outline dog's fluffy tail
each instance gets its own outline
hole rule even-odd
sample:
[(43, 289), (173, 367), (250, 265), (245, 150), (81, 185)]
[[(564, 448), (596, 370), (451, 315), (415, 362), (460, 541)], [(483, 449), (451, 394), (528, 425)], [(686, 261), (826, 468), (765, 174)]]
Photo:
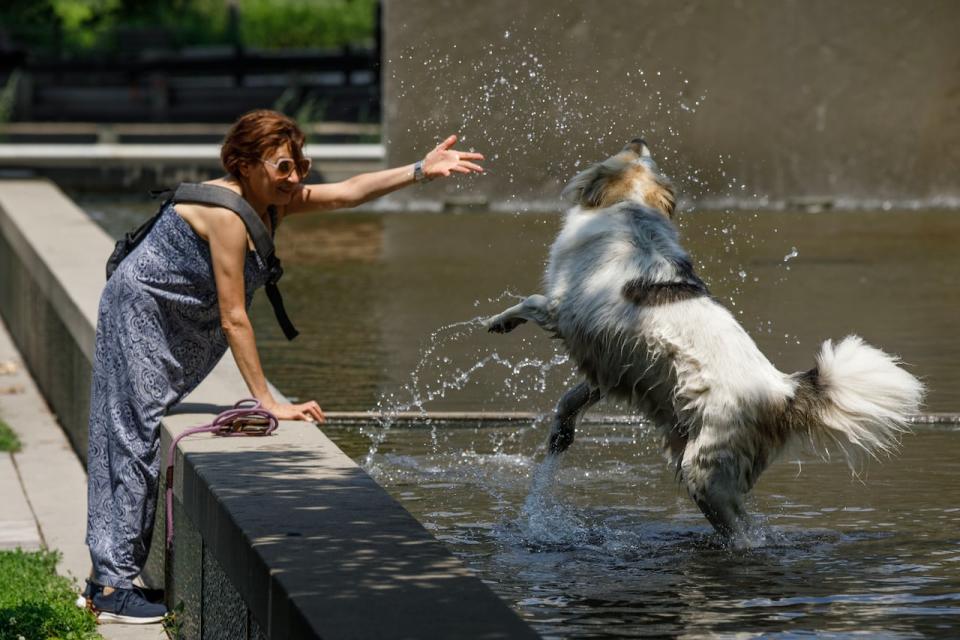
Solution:
[(830, 340), (825, 341), (818, 355), (816, 368), (796, 377), (797, 387), (788, 412), (795, 429), (805, 428), (815, 446), (831, 442), (837, 445), (852, 463), (860, 451), (873, 456), (891, 452), (899, 444), (899, 435), (906, 430), (908, 416), (917, 413), (924, 394), (924, 387), (919, 380), (899, 366), (899, 359), (867, 344), (858, 336), (852, 335), (835, 344)]

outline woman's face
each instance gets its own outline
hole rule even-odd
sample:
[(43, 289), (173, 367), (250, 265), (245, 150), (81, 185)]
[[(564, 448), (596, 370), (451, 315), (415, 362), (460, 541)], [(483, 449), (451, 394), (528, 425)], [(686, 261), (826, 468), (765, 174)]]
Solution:
[(247, 196), (249, 200), (268, 205), (287, 205), (300, 185), (301, 177), (296, 169), (290, 143), (284, 144), (268, 152), (257, 162), (246, 165), (246, 170), (243, 174), (246, 179)]

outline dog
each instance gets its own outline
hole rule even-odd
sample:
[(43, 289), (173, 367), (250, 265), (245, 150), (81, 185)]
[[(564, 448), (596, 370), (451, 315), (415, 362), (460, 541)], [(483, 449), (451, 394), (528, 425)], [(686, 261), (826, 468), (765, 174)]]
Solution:
[(925, 390), (920, 381), (899, 366), (899, 360), (851, 335), (836, 343), (824, 341), (812, 370), (790, 374), (779, 372), (697, 274), (673, 224), (676, 196), (671, 181), (659, 171), (646, 143), (638, 137), (617, 154), (575, 175), (560, 195), (572, 204), (550, 250), (543, 291), (483, 322), (490, 332), (505, 333), (530, 320), (560, 339), (584, 378), (559, 400), (548, 442), (548, 456), (558, 456), (572, 444), (579, 415), (604, 397), (625, 401), (650, 419), (662, 437), (665, 454), (681, 482), (714, 529), (726, 537), (748, 536), (753, 527), (744, 499), (765, 469), (791, 444), (807, 442), (819, 447), (837, 444), (852, 464), (858, 453), (879, 454), (895, 450), (910, 414), (917, 413)]

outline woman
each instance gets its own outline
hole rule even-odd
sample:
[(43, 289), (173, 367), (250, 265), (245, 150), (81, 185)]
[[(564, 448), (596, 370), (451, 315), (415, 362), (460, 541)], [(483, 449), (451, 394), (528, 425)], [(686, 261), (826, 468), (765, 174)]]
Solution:
[[(150, 603), (131, 581), (139, 575), (147, 556), (155, 515), (159, 462), (159, 423), (165, 411), (201, 383), (229, 347), (251, 394), (280, 419), (324, 421), (323, 411), (316, 401), (291, 404), (276, 401), (267, 385), (247, 311), (255, 289), (266, 282), (269, 270), (253, 249), (242, 218), (230, 209), (190, 203), (168, 203), (147, 237), (120, 264), (105, 287), (99, 307), (89, 426), (87, 543), (94, 568), (84, 596), (103, 621), (143, 623), (160, 621), (167, 611), (161, 604)], [(228, 176), (207, 182), (239, 194), (252, 206), (270, 233), (285, 217), (301, 213), (353, 207), (419, 181), (459, 174), (482, 173), (482, 154), (454, 151), (456, 136), (450, 136), (415, 164), (356, 176), (343, 182), (308, 186), (301, 183), (311, 164), (303, 154), (304, 135), (293, 120), (275, 111), (259, 110), (245, 114), (232, 126), (222, 146), (221, 159)]]

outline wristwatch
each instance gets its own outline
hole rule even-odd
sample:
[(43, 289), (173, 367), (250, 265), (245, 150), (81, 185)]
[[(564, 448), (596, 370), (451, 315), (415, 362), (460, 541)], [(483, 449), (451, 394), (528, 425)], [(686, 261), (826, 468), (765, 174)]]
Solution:
[(423, 170), (423, 160), (419, 160), (414, 163), (414, 178), (416, 182), (421, 183), (429, 181)]

